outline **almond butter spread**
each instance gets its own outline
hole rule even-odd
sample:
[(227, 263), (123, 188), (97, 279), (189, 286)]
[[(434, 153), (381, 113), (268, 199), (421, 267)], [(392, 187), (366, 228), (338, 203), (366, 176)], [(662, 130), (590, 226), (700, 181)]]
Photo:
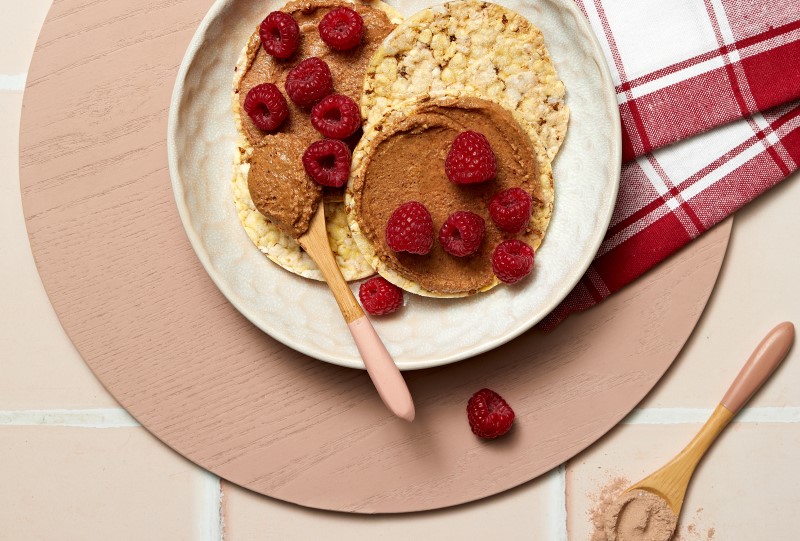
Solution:
[(252, 156), (248, 180), (248, 187), (255, 207), (283, 231), (297, 238), (305, 233), (321, 199), (321, 187), (305, 174), (300, 158), (306, 147), (302, 138), (289, 134), (279, 137), (274, 137), (268, 147), (257, 147)]
[[(277, 85), (285, 95), (284, 85), (288, 72), (301, 61), (312, 56), (319, 57), (328, 63), (332, 74), (335, 92), (349, 96), (358, 102), (362, 91), (364, 75), (369, 61), (380, 43), (394, 27), (384, 12), (362, 4), (354, 4), (341, 0), (300, 0), (288, 3), (281, 11), (292, 14), (300, 27), (301, 41), (297, 52), (288, 60), (275, 59), (261, 48), (257, 31), (251, 38), (249, 47), (258, 47), (238, 90), (242, 126), (248, 140), (254, 148), (248, 180), (249, 191), (257, 209), (293, 237), (300, 237), (308, 228), (311, 218), (322, 198), (323, 190), (306, 176), (300, 158), (310, 143), (323, 137), (311, 126), (308, 111), (297, 106), (288, 99), (289, 117), (276, 134), (267, 134), (259, 130), (243, 110), (243, 102), (248, 92), (256, 85), (269, 82)], [(354, 8), (364, 20), (364, 36), (361, 45), (349, 51), (334, 51), (321, 40), (318, 30), (319, 21), (332, 9), (339, 6)]]
[[(492, 102), (476, 98), (446, 98), (422, 103), (411, 115), (383, 128), (380, 134), (370, 143), (371, 149), (361, 175), (352, 181), (354, 211), (363, 235), (373, 244), (377, 256), (392, 270), (432, 292), (441, 293), (477, 292), (495, 280), (491, 264), (491, 252), (500, 241), (515, 236), (505, 234), (492, 223), (487, 206), (494, 193), (513, 187), (519, 187), (531, 193), (535, 207), (543, 200), (537, 179), (536, 162), (531, 141), (509, 112)], [(475, 254), (462, 258), (446, 254), (437, 241), (429, 254), (421, 256), (403, 252), (395, 254), (385, 242), (385, 227), (392, 212), (402, 203), (411, 200), (421, 201), (430, 212), (437, 232), (448, 216), (457, 210), (469, 210), (482, 216), (486, 223), (486, 235), (480, 248)], [(457, 135), (466, 130), (478, 131), (488, 138), (497, 159), (497, 175), (495, 180), (473, 185), (456, 185), (447, 179), (444, 162), (450, 145)], [(519, 235), (524, 240), (525, 232)]]

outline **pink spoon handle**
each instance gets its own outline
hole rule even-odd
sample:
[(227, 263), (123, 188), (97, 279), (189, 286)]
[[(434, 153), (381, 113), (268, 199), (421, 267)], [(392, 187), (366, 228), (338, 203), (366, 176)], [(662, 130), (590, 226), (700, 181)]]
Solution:
[(365, 315), (347, 324), (352, 335), (368, 373), (381, 398), (388, 408), (397, 416), (410, 422), (414, 420), (415, 414), (414, 403), (407, 386), (398, 368), (369, 320)]
[(730, 387), (720, 403), (733, 413), (737, 413), (771, 375), (780, 364), (786, 356), (794, 341), (795, 332), (793, 324), (789, 322), (784, 322), (772, 329), (754, 351)]

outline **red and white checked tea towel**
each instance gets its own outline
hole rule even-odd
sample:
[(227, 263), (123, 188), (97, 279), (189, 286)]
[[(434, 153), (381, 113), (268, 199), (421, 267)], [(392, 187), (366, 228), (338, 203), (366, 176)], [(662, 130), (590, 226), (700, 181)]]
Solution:
[(570, 314), (593, 306), (652, 267), (796, 170), (800, 161), (800, 0), (576, 0), (602, 45), (616, 88), (622, 122), (623, 164), (620, 191), (609, 230), (591, 267), (568, 297), (539, 326), (549, 331)]

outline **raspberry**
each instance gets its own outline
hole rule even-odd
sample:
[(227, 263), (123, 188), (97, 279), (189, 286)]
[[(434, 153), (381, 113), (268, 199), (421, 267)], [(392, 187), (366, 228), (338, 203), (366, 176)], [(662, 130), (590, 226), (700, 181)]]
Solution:
[(298, 24), (291, 15), (278, 11), (270, 13), (261, 24), (259, 28), (259, 34), (262, 45), (267, 53), (279, 59), (285, 59), (291, 57), (298, 48), (300, 40), (300, 30)]
[(380, 276), (376, 276), (361, 284), (359, 290), (359, 297), (362, 305), (367, 312), (372, 315), (385, 315), (394, 312), (403, 305), (403, 294), (401, 289)]
[(358, 130), (361, 125), (361, 119), (359, 107), (351, 98), (337, 93), (326, 97), (312, 108), (310, 120), (314, 128), (325, 137), (342, 140), (347, 138)]
[(457, 211), (449, 216), (439, 231), (438, 240), (446, 252), (457, 257), (462, 257), (470, 255), (477, 251), (484, 237), (485, 231), (485, 223), (482, 217), (469, 211)]
[(289, 72), (285, 84), (285, 89), (291, 100), (300, 107), (309, 107), (332, 92), (333, 86), (331, 72), (326, 62), (316, 57), (311, 57), (302, 61)]
[(484, 182), (495, 178), (497, 168), (496, 159), (489, 142), (484, 135), (473, 131), (466, 131), (459, 134), (454, 140), (448, 152), (445, 163), (445, 168), (448, 179), (452, 182), (458, 184), (470, 184)]
[(334, 49), (342, 51), (351, 49), (357, 46), (361, 41), (364, 29), (364, 25), (362, 17), (355, 11), (346, 7), (339, 7), (327, 13), (322, 19), (319, 24), (319, 31), (321, 39), (329, 46)]
[(512, 426), (515, 417), (515, 413), (503, 398), (498, 394), (490, 389), (485, 388), (476, 392), (469, 400), (467, 406), (467, 414), (469, 423), (473, 433), (481, 438), (492, 439), (506, 434)]
[(415, 254), (424, 255), (430, 252), (434, 239), (434, 231), (432, 218), (429, 212), (423, 204), (416, 201), (410, 201), (399, 206), (393, 213), (388, 221), (385, 234), (386, 241), (390, 248), (396, 252), (404, 251)]
[(269, 83), (254, 86), (248, 93), (244, 101), (243, 108), (252, 120), (255, 125), (261, 130), (269, 132), (274, 131), (285, 121), (289, 113), (288, 105), (284, 97), (276, 85)]
[(534, 250), (527, 244), (518, 240), (505, 240), (496, 247), (492, 255), (491, 261), (494, 272), (501, 281), (508, 284), (516, 283), (529, 274), (533, 268), (534, 260)]
[(496, 193), (492, 198), (489, 205), (489, 211), (492, 219), (499, 229), (511, 233), (517, 233), (523, 230), (527, 225), (530, 219), (531, 213), (531, 196), (524, 190), (520, 188), (512, 188)]
[(344, 185), (349, 179), (351, 155), (347, 145), (340, 141), (327, 139), (314, 142), (307, 148), (302, 157), (303, 166), (306, 172), (314, 181), (323, 186), (334, 187), (338, 188)]

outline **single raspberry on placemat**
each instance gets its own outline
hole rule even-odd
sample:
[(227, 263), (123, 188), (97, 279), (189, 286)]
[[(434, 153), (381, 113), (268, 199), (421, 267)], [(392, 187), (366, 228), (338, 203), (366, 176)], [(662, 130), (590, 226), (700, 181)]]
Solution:
[(498, 394), (490, 389), (484, 388), (475, 393), (469, 400), (467, 406), (468, 421), (473, 433), (482, 438), (492, 439), (504, 435), (510, 430), (515, 418), (515, 413), (505, 400)]

